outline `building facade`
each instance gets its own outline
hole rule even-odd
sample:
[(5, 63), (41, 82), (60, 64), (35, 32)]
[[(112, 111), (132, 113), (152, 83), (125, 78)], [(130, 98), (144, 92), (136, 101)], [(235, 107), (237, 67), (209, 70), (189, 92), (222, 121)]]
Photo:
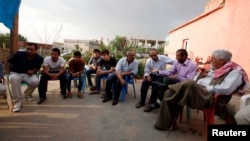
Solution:
[(169, 54), (173, 58), (177, 49), (182, 48), (186, 49), (189, 53), (189, 57), (193, 60), (198, 57), (204, 62), (211, 56), (211, 52), (216, 49), (226, 49), (232, 52), (233, 56), (232, 61), (236, 62), (242, 66), (246, 71), (249, 77), (250, 75), (250, 64), (249, 66), (250, 59), (249, 55), (250, 51), (249, 47), (250, 45), (249, 39), (250, 35), (250, 0), (211, 0), (207, 2), (204, 13), (172, 30), (169, 33), (169, 43), (167, 47), (165, 47), (165, 54)]
[(87, 51), (91, 51), (96, 48), (100, 48), (100, 42), (97, 40), (84, 40), (68, 39), (64, 39), (64, 43), (54, 43), (53, 46), (55, 47), (59, 47), (57, 48), (63, 49), (64, 52), (70, 52), (75, 49), (77, 48), (83, 51), (83, 52)]

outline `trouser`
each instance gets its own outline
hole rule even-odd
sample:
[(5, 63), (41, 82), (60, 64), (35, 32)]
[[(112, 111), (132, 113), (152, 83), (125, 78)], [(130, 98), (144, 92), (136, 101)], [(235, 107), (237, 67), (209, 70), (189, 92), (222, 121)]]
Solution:
[[(150, 75), (152, 79), (153, 80), (149, 82), (149, 80), (148, 82), (146, 78), (144, 78), (144, 80), (142, 82), (140, 92), (141, 90), (141, 101), (140, 99), (141, 104), (145, 104), (146, 99), (148, 90), (151, 85), (152, 85), (152, 81), (155, 81), (161, 78), (163, 78), (163, 76), (156, 75), (154, 74), (150, 74)], [(151, 92), (151, 96), (154, 95), (152, 90)], [(151, 104), (150, 101), (149, 104)]]
[(13, 94), (16, 99), (14, 102), (15, 103), (22, 103), (22, 99), (21, 84), (23, 82), (27, 83), (28, 87), (25, 89), (24, 94), (27, 96), (31, 97), (33, 92), (34, 92), (35, 88), (38, 86), (39, 82), (39, 80), (36, 74), (30, 75), (32, 76), (25, 74), (27, 73), (20, 73), (10, 72), (10, 78), (9, 76), (10, 80), (11, 88)]
[(95, 74), (96, 72), (96, 70), (95, 70), (90, 69), (86, 71), (87, 78), (88, 84), (89, 86), (93, 86), (91, 78), (91, 74)]
[[(82, 73), (78, 76), (80, 77), (77, 77), (79, 81), (78, 90), (78, 92), (82, 91), (85, 84), (84, 85), (85, 79), (84, 81), (85, 77), (84, 75), (86, 74)], [(71, 76), (73, 75), (70, 75), (67, 71), (66, 76), (67, 84), (66, 82), (68, 92), (71, 92), (71, 81), (74, 77)]]
[[(46, 99), (46, 92), (47, 88), (48, 80), (51, 80), (51, 77), (47, 75), (42, 75), (40, 79), (40, 82), (38, 86), (38, 90), (40, 99)], [(66, 77), (64, 72), (63, 75), (62, 73), (59, 77), (60, 83), (60, 91), (61, 95), (65, 96), (66, 94)]]
[(107, 98), (112, 99), (113, 95), (112, 91), (112, 87), (115, 87), (113, 86), (118, 79), (117, 78), (115, 72), (114, 72), (109, 75), (108, 76), (107, 80), (106, 81), (106, 85), (105, 89), (106, 95)]
[(169, 90), (167, 90), (164, 94), (159, 113), (159, 115), (156, 122), (156, 126), (163, 129), (168, 129), (175, 120), (183, 107), (185, 105), (195, 109), (202, 109), (206, 108), (211, 105), (212, 101), (212, 96), (214, 95), (210, 94), (207, 90), (205, 90), (203, 86), (198, 84), (194, 81), (190, 80), (184, 80), (184, 81), (171, 85), (169, 85)]
[[(165, 78), (161, 78), (160, 78), (155, 81), (161, 82), (159, 83), (164, 83), (166, 87), (161, 88), (161, 87), (154, 85), (152, 85), (152, 92), (149, 102), (151, 104), (155, 104), (157, 101), (157, 96), (158, 98), (161, 102), (165, 91), (168, 90), (168, 85), (175, 84), (181, 81), (175, 78), (168, 78), (166, 75)], [(165, 79), (166, 82), (165, 83), (163, 82), (164, 80)]]
[(96, 86), (95, 87), (97, 91), (100, 91), (101, 89), (101, 79), (104, 77), (109, 77), (107, 76), (111, 74), (103, 74), (105, 75), (97, 76), (96, 77)]

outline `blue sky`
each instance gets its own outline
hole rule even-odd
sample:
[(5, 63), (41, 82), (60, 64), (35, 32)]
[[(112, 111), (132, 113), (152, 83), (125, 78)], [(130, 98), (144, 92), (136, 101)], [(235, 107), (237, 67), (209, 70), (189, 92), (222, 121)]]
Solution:
[[(27, 37), (29, 41), (45, 43), (51, 43), (55, 41), (59, 42), (63, 42), (63, 39), (70, 39), (89, 40), (94, 39), (99, 40), (103, 37), (104, 41), (113, 39), (116, 35), (144, 39), (165, 40), (170, 30), (198, 16), (203, 13), (206, 3), (210, 0), (44, 0), (40, 1), (32, 0), (22, 0), (19, 11), (19, 34)], [(10, 31), (2, 24), (0, 24), (0, 32), (3, 33)]]

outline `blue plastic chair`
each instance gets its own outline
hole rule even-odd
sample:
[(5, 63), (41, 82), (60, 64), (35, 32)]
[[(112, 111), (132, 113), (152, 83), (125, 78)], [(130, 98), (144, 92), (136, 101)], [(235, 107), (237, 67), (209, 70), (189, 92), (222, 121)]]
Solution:
[[(81, 87), (82, 87), (82, 92), (84, 93), (87, 88), (86, 74), (85, 72), (87, 71), (84, 71), (84, 74), (83, 83)], [(73, 80), (74, 86), (74, 88), (77, 88), (77, 81), (80, 79), (76, 77), (77, 78), (73, 78), (70, 80)], [(68, 70), (66, 70), (67, 72), (65, 73), (68, 73)]]
[(134, 76), (125, 76), (126, 85), (123, 86), (121, 92), (121, 101), (124, 102), (125, 102), (125, 95), (127, 94), (128, 88), (128, 84), (134, 85), (133, 86), (134, 96), (136, 99), (136, 93), (134, 83)]

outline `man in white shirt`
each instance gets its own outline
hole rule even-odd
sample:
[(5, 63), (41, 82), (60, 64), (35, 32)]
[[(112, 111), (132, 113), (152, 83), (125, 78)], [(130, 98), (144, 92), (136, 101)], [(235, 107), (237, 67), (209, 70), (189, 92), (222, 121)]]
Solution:
[(237, 90), (240, 86), (244, 86), (242, 90), (244, 92), (248, 83), (248, 78), (245, 72), (238, 64), (231, 62), (232, 54), (228, 50), (219, 49), (221, 50), (216, 50), (212, 52), (212, 67), (207, 73), (201, 74), (197, 82), (193, 80), (197, 79), (196, 77), (192, 80), (185, 80), (176, 84), (168, 85), (169, 90), (165, 92), (160, 109), (159, 115), (155, 124), (155, 128), (159, 130), (169, 130), (173, 124), (173, 129), (176, 129), (176, 120), (181, 111), (182, 107), (186, 105), (192, 108), (197, 109), (203, 109), (207, 108), (212, 105), (213, 99), (213, 95), (217, 93), (226, 95), (230, 95), (224, 99), (222, 104), (221, 102), (220, 105), (225, 105), (230, 100), (231, 96), (230, 94)]
[(60, 51), (58, 48), (54, 48), (53, 47), (51, 56), (46, 57), (44, 60), (43, 65), (43, 69), (38, 88), (39, 94), (39, 98), (40, 98), (37, 104), (42, 104), (46, 99), (46, 93), (48, 80), (60, 80), (60, 87), (62, 99), (66, 99), (67, 98), (66, 93), (66, 82), (65, 67), (66, 61), (60, 55)]
[[(165, 71), (166, 69), (166, 65), (168, 64), (172, 65), (174, 61), (174, 59), (172, 59), (167, 56), (163, 55), (159, 55), (157, 49), (154, 48), (150, 50), (149, 54), (151, 58), (148, 59), (145, 66), (144, 73), (144, 78), (141, 85), (141, 96), (140, 101), (136, 104), (136, 108), (139, 108), (145, 105), (145, 103), (147, 95), (148, 90), (151, 85), (152, 85), (152, 81), (155, 81), (159, 79), (164, 77), (164, 76), (154, 73), (156, 72), (151, 72), (156, 69), (159, 70)], [(153, 91), (152, 90), (151, 95), (153, 95)], [(148, 103), (151, 104), (151, 102)]]

